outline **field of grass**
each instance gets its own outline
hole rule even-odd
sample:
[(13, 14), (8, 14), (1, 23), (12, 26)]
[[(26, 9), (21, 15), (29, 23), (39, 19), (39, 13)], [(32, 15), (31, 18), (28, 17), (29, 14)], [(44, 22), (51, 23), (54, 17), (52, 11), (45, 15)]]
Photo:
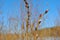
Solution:
[(20, 39), (24, 40), (21, 38), (34, 38), (34, 40), (39, 37), (39, 38), (46, 37), (60, 37), (60, 27), (55, 27), (51, 28), (48, 28), (40, 30), (29, 32), (31, 33), (21, 34), (9, 34), (3, 35), (5, 34), (0, 34), (0, 40), (16, 40)]

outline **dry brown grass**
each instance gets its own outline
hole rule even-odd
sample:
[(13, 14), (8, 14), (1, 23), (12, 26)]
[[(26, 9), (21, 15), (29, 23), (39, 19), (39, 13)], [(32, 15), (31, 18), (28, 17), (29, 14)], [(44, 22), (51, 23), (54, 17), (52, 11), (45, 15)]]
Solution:
[[(35, 24), (35, 21), (31, 23), (30, 23), (30, 17), (31, 15), (30, 16), (29, 5), (28, 2), (26, 0), (23, 1), (25, 2), (25, 6), (27, 10), (27, 18), (26, 18), (26, 30), (25, 30), (24, 22), (22, 23), (21, 29), (23, 29), (21, 31), (23, 30), (26, 31), (26, 33), (22, 32), (22, 34), (16, 34), (16, 31), (15, 34), (10, 34), (8, 33), (5, 35), (4, 34), (0, 34), (0, 40), (3, 40), (4, 39), (4, 40), (18, 40), (18, 39), (24, 40), (24, 38), (26, 38), (26, 40), (30, 40), (28, 38), (32, 38), (33, 37), (34, 40), (37, 40), (38, 36), (40, 39), (41, 37), (60, 37), (60, 27), (54, 27), (54, 28), (46, 28), (46, 29), (38, 30), (39, 24), (42, 22), (40, 20), (48, 12), (48, 10), (45, 11), (44, 14), (41, 14), (39, 15), (38, 20), (36, 26), (34, 25)], [(15, 31), (18, 29), (16, 27), (18, 27), (18, 23), (15, 23), (14, 27), (15, 26), (14, 28), (15, 28)], [(30, 29), (31, 29), (30, 31), (32, 32), (28, 32), (28, 30), (29, 28), (28, 27), (30, 26)], [(12, 18), (13, 21), (17, 19)], [(34, 30), (33, 30), (34, 27)], [(9, 19), (10, 20), (10, 19)], [(17, 25), (16, 25), (17, 24)], [(10, 26), (9, 26), (10, 27)], [(10, 30), (11, 30), (11, 29)]]
[(36, 31), (38, 32), (34, 31), (33, 33), (39, 34), (40, 37), (44, 37), (49, 36), (58, 37), (56, 36), (60, 37), (60, 27), (55, 27), (53, 28), (48, 28), (40, 30)]
[[(41, 37), (60, 37), (60, 27), (54, 27), (54, 28), (46, 28), (47, 29), (37, 30), (37, 31), (33, 31), (31, 33), (26, 33), (26, 36), (24, 36), (25, 34), (23, 34), (23, 37), (26, 37), (27, 36), (27, 37), (31, 37), (31, 34), (34, 39), (37, 37), (40, 37), (41, 38)], [(22, 37), (22, 35), (19, 34), (6, 34), (6, 35), (0, 34), (0, 40), (6, 39), (6, 40), (12, 40), (13, 38), (14, 40), (18, 39)]]

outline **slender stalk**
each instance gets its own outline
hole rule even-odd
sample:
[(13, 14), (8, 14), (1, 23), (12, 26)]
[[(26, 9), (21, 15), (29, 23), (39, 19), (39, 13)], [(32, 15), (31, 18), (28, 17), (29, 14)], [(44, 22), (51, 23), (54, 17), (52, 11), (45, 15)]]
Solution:
[(27, 13), (28, 17), (26, 21), (26, 32), (28, 32), (28, 28), (30, 24), (29, 23), (30, 17), (29, 6), (28, 2), (25, 0), (24, 0), (26, 9), (27, 9)]

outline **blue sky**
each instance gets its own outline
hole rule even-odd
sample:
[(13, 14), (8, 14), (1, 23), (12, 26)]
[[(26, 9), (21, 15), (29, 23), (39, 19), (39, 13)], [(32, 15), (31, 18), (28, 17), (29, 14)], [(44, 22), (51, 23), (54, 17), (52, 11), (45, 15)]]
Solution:
[[(47, 13), (44, 17), (46, 19), (43, 23), (42, 21), (42, 26), (41, 24), (42, 28), (46, 28), (49, 27), (47, 28), (52, 27), (56, 25), (55, 22), (56, 18), (60, 17), (58, 15), (57, 7), (58, 9), (60, 6), (60, 0), (28, 0), (29, 6), (30, 6), (30, 10), (32, 17), (31, 19), (34, 20), (34, 18), (37, 19), (39, 15), (39, 14), (44, 13), (45, 10), (48, 9), (49, 9), (48, 15)], [(4, 21), (4, 25), (7, 26), (8, 29), (8, 18), (11, 17), (17, 17), (18, 15), (19, 23), (19, 27), (17, 28), (20, 28), (21, 27), (22, 19), (23, 18), (27, 17), (26, 16), (26, 12), (25, 5), (23, 0), (0, 0), (0, 6), (1, 4), (0, 9), (1, 12), (2, 10), (2, 14), (0, 16), (1, 16), (0, 19), (1, 21)], [(2, 16), (3, 16), (3, 20), (2, 20)], [(32, 6), (31, 7), (31, 5), (32, 5)], [(22, 14), (23, 14), (23, 15), (22, 16)], [(26, 17), (23, 17), (24, 16)]]

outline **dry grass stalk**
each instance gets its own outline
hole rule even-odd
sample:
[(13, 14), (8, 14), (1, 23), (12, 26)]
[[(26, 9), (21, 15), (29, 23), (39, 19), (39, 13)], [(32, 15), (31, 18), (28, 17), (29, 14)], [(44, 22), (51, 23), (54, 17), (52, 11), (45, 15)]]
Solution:
[[(9, 19), (9, 33), (7, 34), (12, 34), (11, 36), (13, 37), (10, 39), (14, 39), (13, 34), (11, 32), (12, 31), (14, 30), (16, 37), (17, 35), (17, 29), (19, 20), (17, 18), (11, 17)], [(14, 28), (14, 29), (13, 30), (13, 28)], [(19, 38), (19, 37), (18, 36), (18, 38)]]
[(28, 32), (28, 28), (30, 24), (29, 23), (30, 17), (29, 6), (28, 2), (25, 0), (24, 0), (25, 4), (25, 6), (27, 9), (27, 13), (28, 17), (26, 21), (26, 32)]
[(31, 25), (31, 30), (32, 32), (35, 24), (35, 21), (34, 19), (33, 23), (29, 24)]
[(24, 30), (24, 21), (22, 24), (22, 30)]
[(47, 15), (48, 9), (43, 13), (45, 14), (40, 14), (38, 20), (37, 26), (36, 27), (36, 31), (38, 29), (39, 25), (41, 22), (41, 20), (39, 19), (43, 18), (43, 17), (46, 13)]
[[(28, 33), (28, 28), (30, 24), (31, 26), (30, 27), (32, 32), (34, 27), (35, 23), (35, 19), (32, 23), (29, 23), (30, 19), (30, 15), (31, 17), (29, 9), (29, 5), (27, 1), (28, 0), (24, 0), (26, 9), (27, 9), (27, 14), (26, 25), (26, 32), (25, 36), (23, 32), (21, 36), (22, 38), (22, 40), (24, 40), (24, 37), (26, 37), (26, 40), (28, 40), (28, 37), (32, 34), (34, 38), (34, 40), (37, 40), (38, 36), (38, 34), (36, 33), (33, 34), (31, 33), (31, 34), (29, 34)], [(40, 14), (38, 20), (37, 27), (36, 25), (35, 31), (37, 31), (40, 23), (41, 23), (40, 19), (49, 11), (47, 10), (43, 13), (45, 14)], [(17, 26), (18, 28), (18, 23), (14, 24), (15, 28), (14, 26), (15, 30), (14, 40), (15, 40), (20, 37), (19, 36), (19, 35), (16, 34)], [(9, 20), (10, 22), (15, 20), (16, 21), (18, 20), (15, 18), (10, 18)], [(22, 30), (25, 30), (24, 28), (25, 26), (24, 27), (24, 23), (23, 21), (21, 28), (22, 26)], [(12, 37), (10, 34), (8, 35), (9, 39), (14, 37), (13, 36), (12, 34)], [(10, 28), (10, 23), (9, 26)], [(11, 28), (10, 31), (12, 30)]]
[[(27, 13), (28, 17), (26, 20), (26, 34), (28, 32), (28, 28), (30, 24), (31, 26), (31, 32), (33, 30), (34, 24), (35, 23), (29, 24), (30, 16), (31, 16), (30, 13), (29, 9), (29, 5), (27, 1), (28, 0), (24, 0), (26, 9), (27, 9)], [(38, 27), (41, 22), (40, 19), (48, 12), (48, 8), (44, 13), (45, 14), (40, 14), (39, 19), (38, 17), (38, 22), (36, 27), (35, 30), (38, 30)]]
[[(26, 32), (27, 34), (28, 32), (28, 27), (30, 26), (29, 22), (30, 20), (30, 16), (29, 5), (27, 1), (25, 0), (24, 0), (26, 9), (27, 9), (27, 16), (28, 14), (27, 18), (28, 17), (26, 21)], [(28, 37), (26, 33), (26, 36), (26, 40), (28, 40)]]

